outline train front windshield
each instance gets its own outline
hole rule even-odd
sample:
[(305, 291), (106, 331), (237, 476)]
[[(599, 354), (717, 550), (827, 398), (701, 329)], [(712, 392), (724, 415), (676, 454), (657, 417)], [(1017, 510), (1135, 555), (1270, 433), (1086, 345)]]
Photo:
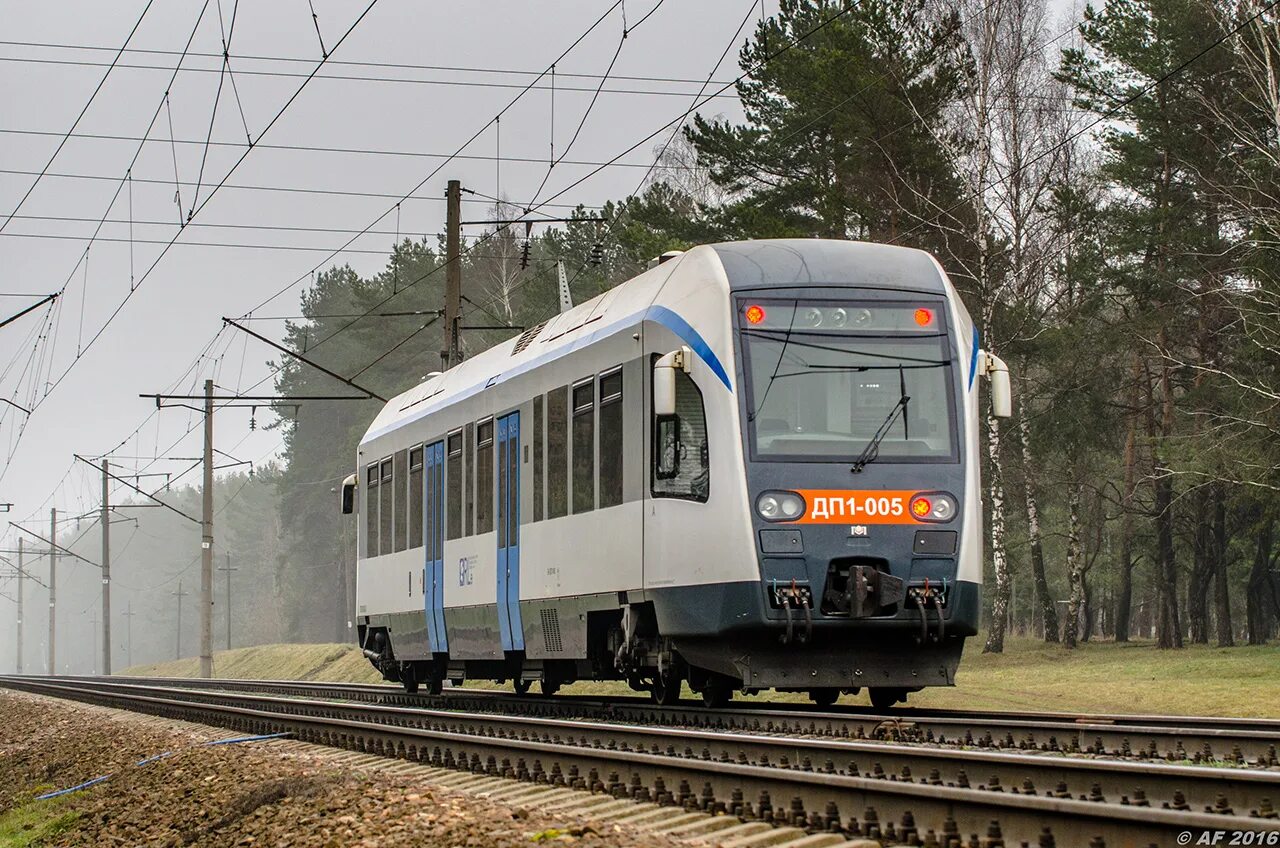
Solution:
[(748, 378), (747, 415), (753, 458), (768, 461), (952, 461), (956, 456), (952, 358), (939, 301), (922, 304), (860, 304), (795, 300), (755, 300), (741, 303), (738, 311)]

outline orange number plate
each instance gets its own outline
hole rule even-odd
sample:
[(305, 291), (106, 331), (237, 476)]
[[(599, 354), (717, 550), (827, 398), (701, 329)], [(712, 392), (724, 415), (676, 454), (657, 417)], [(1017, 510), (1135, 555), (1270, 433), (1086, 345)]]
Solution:
[(825, 524), (920, 524), (912, 515), (909, 508), (911, 498), (915, 495), (915, 491), (866, 490), (803, 490), (796, 490), (805, 499), (806, 509), (804, 515), (792, 523)]

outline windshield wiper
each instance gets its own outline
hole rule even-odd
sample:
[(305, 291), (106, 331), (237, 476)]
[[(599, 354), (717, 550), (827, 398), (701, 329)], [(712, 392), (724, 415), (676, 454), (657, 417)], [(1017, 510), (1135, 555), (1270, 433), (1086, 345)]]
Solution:
[(904, 439), (907, 433), (907, 408), (911, 397), (906, 394), (904, 373), (900, 368), (900, 397), (883, 422), (873, 435), (864, 449), (855, 461), (851, 468), (851, 473), (861, 473), (866, 466), (878, 458), (880, 444), (894, 424), (899, 414), (903, 415), (904, 425)]
[(774, 382), (777, 378), (790, 341), (794, 327), (795, 314), (798, 309), (798, 301), (793, 301), (791, 317), (787, 329), (783, 338), (777, 361), (759, 403), (754, 405), (747, 418), (749, 423), (754, 421), (759, 412), (763, 408), (769, 392)]

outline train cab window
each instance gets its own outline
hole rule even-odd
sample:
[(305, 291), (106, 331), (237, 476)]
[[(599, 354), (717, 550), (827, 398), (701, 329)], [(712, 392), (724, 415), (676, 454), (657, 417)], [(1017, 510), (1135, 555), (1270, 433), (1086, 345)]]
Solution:
[(424, 485), (423, 481), (424, 455), (423, 447), (419, 446), (409, 450), (408, 493), (408, 547), (412, 549), (423, 547), (423, 499)]
[(380, 552), (385, 554), (393, 552), (394, 503), (393, 459), (389, 457), (380, 462), (379, 503), (379, 522)]
[(547, 409), (547, 517), (552, 519), (568, 515), (568, 386), (562, 386), (548, 393), (546, 397)]
[(599, 475), (600, 479), (599, 506), (603, 508), (621, 504), (623, 500), (624, 429), (623, 398), (623, 373), (619, 368), (599, 377)]
[(464, 442), (465, 464), (464, 474), (465, 502), (465, 512), (463, 517), (464, 531), (464, 536), (472, 536), (475, 532), (475, 515), (474, 500), (475, 454), (474, 450), (475, 440), (475, 427), (473, 423), (467, 423), (464, 428)]
[(654, 439), (652, 479), (652, 492), (655, 497), (670, 497), (706, 502), (709, 495), (709, 458), (706, 421), (702, 395), (696, 384), (686, 373), (676, 371), (676, 416), (654, 417)]
[(449, 435), (446, 448), (447, 456), (446, 539), (451, 540), (460, 538), (462, 534), (463, 461), (463, 434), (460, 430)]
[(477, 447), (476, 468), (476, 532), (480, 534), (492, 532), (494, 524), (493, 518), (494, 498), (494, 467), (493, 463), (494, 441), (494, 421), (490, 419), (478, 424), (476, 428)]
[(594, 379), (573, 386), (572, 457), (573, 470), (572, 477), (572, 511), (576, 514), (591, 511), (595, 506), (595, 415)]
[(544, 516), (544, 460), (543, 443), (544, 421), (544, 400), (542, 396), (538, 396), (533, 399), (533, 521), (541, 521)]
[(393, 457), (393, 467), (396, 486), (400, 490), (395, 493), (394, 548), (396, 552), (404, 551), (407, 547), (407, 539), (409, 503), (406, 489), (408, 453), (407, 449), (396, 452)]
[(366, 523), (365, 542), (365, 557), (374, 557), (380, 555), (379, 542), (379, 463), (375, 462), (367, 466), (365, 494), (366, 499), (365, 508)]

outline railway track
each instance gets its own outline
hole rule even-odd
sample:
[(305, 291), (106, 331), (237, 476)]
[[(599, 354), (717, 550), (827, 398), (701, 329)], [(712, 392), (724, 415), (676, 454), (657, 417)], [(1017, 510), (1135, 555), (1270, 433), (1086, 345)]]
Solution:
[(440, 696), (408, 695), (398, 687), (385, 685), (289, 681), (197, 680), (186, 678), (112, 678), (121, 681), (162, 684), (171, 687), (224, 689), (438, 709), (457, 709), (498, 714), (609, 721), (742, 732), (849, 739), (884, 739), (997, 751), (1033, 751), (1101, 756), (1130, 760), (1261, 766), (1280, 766), (1280, 719), (1032, 712), (1024, 713), (938, 710), (904, 708), (880, 713), (865, 707), (841, 707), (819, 710), (802, 704), (741, 702), (717, 710), (694, 705), (658, 706), (641, 697), (517, 696), (500, 690), (446, 689)]
[[(403, 757), (488, 774), (570, 786), (790, 826), (898, 842), (949, 845), (973, 837), (1045, 845), (1168, 845), (1183, 832), (1280, 830), (1270, 799), (1280, 801), (1280, 771), (1069, 757), (1047, 752), (976, 750), (842, 738), (833, 733), (786, 736), (779, 732), (649, 724), (497, 711), (498, 702), (519, 709), (513, 698), (464, 690), (405, 706), (377, 701), (406, 697), (386, 687), (232, 681), (217, 681), (7, 677), (0, 682), (15, 689), (258, 732), (289, 732), (303, 740)], [(809, 722), (797, 710), (788, 721)], [(543, 711), (560, 700), (536, 702)]]

